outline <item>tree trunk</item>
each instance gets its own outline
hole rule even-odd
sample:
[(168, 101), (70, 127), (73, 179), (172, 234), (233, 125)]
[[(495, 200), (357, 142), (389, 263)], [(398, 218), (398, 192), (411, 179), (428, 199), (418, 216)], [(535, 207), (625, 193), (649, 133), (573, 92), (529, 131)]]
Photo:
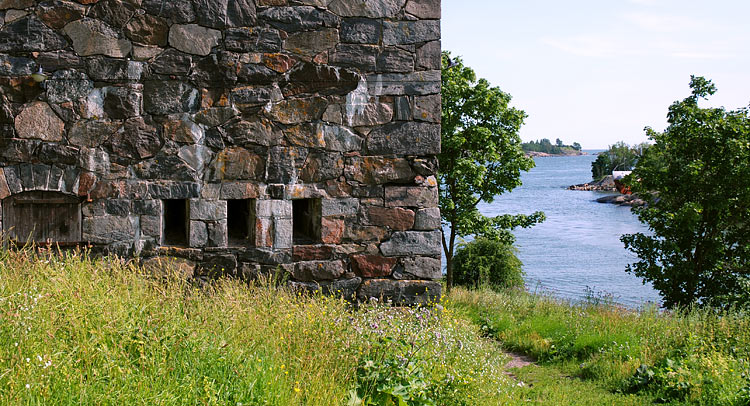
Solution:
[(450, 254), (446, 254), (446, 290), (449, 294), (453, 285), (453, 256), (452, 251)]

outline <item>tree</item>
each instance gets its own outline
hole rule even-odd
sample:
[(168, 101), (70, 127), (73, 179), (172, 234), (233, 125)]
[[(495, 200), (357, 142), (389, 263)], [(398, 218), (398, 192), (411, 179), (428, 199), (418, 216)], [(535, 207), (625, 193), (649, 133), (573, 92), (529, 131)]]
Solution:
[(476, 235), (512, 243), (514, 239), (510, 231), (516, 227), (528, 227), (544, 219), (542, 213), (538, 212), (531, 215), (502, 215), (494, 217), (483, 216), (476, 207), (481, 202), (492, 202), (495, 197), (520, 185), (520, 172), (530, 170), (534, 165), (533, 160), (524, 156), (518, 132), (526, 116), (523, 111), (509, 106), (511, 96), (496, 87), (492, 87), (486, 79), (478, 79), (471, 68), (464, 66), (460, 58), (451, 59), (450, 54), (444, 51), (442, 58), (442, 151), (439, 156), (440, 168), (439, 182), (441, 215), (447, 230), (443, 228), (443, 245), (447, 266), (447, 289), (453, 286), (453, 259), (457, 237)]
[(675, 102), (669, 108), (667, 129), (660, 133), (646, 127), (648, 137), (656, 143), (647, 149), (628, 181), (631, 188), (647, 201), (647, 206), (635, 210), (639, 218), (652, 232), (622, 236), (622, 240), (627, 248), (638, 255), (639, 260), (628, 267), (628, 271), (653, 284), (663, 297), (665, 306), (671, 308), (692, 305), (721, 304), (722, 297), (742, 297), (750, 271), (750, 129), (750, 121), (747, 108), (731, 111), (720, 108), (700, 108), (698, 101), (716, 93), (716, 88), (710, 80), (692, 76), (690, 84), (692, 95), (683, 100)]
[(610, 145), (607, 151), (598, 155), (596, 160), (591, 164), (592, 170), (592, 178), (597, 181), (610, 174), (615, 170), (632, 170), (638, 161), (643, 152), (649, 145), (648, 143), (642, 143), (631, 147), (623, 141)]

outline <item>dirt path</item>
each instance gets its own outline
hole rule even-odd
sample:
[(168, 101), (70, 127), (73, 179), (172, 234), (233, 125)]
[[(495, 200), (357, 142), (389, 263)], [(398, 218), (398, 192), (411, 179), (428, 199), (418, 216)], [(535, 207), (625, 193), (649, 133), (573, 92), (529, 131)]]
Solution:
[(535, 360), (531, 357), (526, 355), (505, 351), (503, 353), (511, 359), (503, 366), (506, 375), (518, 382), (518, 385), (523, 386), (528, 385), (520, 379), (512, 370), (525, 367), (531, 365), (536, 365)]

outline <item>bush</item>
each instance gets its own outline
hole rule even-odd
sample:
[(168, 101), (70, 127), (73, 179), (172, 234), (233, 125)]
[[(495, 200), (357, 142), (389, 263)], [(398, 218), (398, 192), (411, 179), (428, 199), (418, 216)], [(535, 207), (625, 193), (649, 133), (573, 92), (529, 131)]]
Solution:
[(500, 289), (520, 287), (524, 285), (522, 264), (515, 254), (516, 250), (512, 245), (495, 240), (484, 238), (478, 238), (473, 241), (460, 246), (454, 258), (454, 283), (459, 286), (474, 287), (487, 286), (494, 289)]

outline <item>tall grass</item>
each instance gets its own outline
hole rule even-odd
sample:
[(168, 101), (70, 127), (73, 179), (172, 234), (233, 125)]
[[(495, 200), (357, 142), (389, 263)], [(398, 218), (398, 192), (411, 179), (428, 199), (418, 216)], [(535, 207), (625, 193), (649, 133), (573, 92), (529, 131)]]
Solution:
[(491, 341), (480, 338), (478, 328), (446, 309), (396, 309), (373, 303), (354, 309), (341, 299), (305, 296), (266, 284), (250, 285), (230, 280), (219, 281), (209, 287), (198, 288), (176, 276), (157, 275), (115, 258), (92, 259), (80, 252), (57, 255), (29, 250), (0, 251), (0, 404), (14, 404), (287, 405), (326, 405), (359, 404), (391, 390), (409, 403), (449, 405), (502, 404), (512, 397), (511, 388), (501, 369), (505, 357)]
[(710, 405), (749, 405), (750, 401), (750, 321), (747, 314), (699, 309), (681, 312), (661, 312), (654, 308), (638, 311), (628, 310), (608, 304), (589, 304), (575, 305), (548, 297), (519, 292), (469, 291), (456, 288), (451, 295), (449, 306), (467, 315), (481, 325), (487, 334), (496, 338), (508, 349), (533, 356), (543, 363), (560, 365), (575, 376), (596, 381), (613, 391), (635, 392), (652, 396), (656, 401)]

